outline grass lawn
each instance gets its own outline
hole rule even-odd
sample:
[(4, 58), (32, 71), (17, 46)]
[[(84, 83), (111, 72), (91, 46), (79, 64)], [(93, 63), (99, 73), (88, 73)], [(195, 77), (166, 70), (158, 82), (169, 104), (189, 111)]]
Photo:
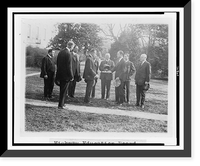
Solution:
[(45, 131), (56, 131), (54, 132), (62, 131), (66, 131), (73, 132), (71, 131), (84, 132), (148, 132), (158, 132), (160, 133), (167, 132), (167, 122), (165, 121), (153, 120), (149, 120), (140, 118), (136, 118), (125, 116), (109, 115), (90, 113), (86, 113), (77, 111), (63, 110), (58, 110), (57, 108), (45, 107), (35, 106), (26, 104), (26, 123), (25, 130), (28, 131), (40, 132)]
[[(101, 87), (100, 80), (98, 80), (96, 87), (96, 95), (94, 99), (91, 99), (91, 104), (87, 104), (87, 106), (103, 107), (108, 108), (115, 109), (128, 110), (132, 111), (132, 110), (149, 112), (152, 113), (163, 114), (167, 114), (168, 109), (168, 105), (167, 92), (168, 82), (166, 81), (155, 80), (151, 80), (151, 86), (150, 90), (146, 93), (146, 98), (145, 109), (143, 110), (139, 107), (135, 107), (136, 97), (135, 93), (136, 95), (135, 89), (136, 91), (136, 85), (135, 87), (134, 82), (131, 82), (130, 91), (131, 91), (130, 100), (130, 105), (124, 104), (126, 105), (121, 106), (114, 104), (115, 98), (114, 86), (111, 87), (110, 100), (102, 100), (101, 97)], [(25, 93), (26, 98), (42, 100), (43, 96), (43, 90), (44, 84), (43, 79), (40, 78), (38, 74), (35, 76), (27, 77), (26, 80), (26, 95)], [(77, 83), (75, 94), (75, 98), (70, 98), (66, 99), (66, 103), (74, 104), (79, 105), (86, 105), (83, 101), (85, 93), (86, 85), (87, 84), (83, 81)], [(59, 87), (56, 85), (54, 85), (53, 95), (54, 99), (52, 99), (53, 102), (57, 102), (58, 104), (59, 94)]]
[[(167, 121), (152, 120), (115, 115), (109, 115), (90, 113), (86, 113), (77, 111), (65, 110), (61, 110), (61, 111), (56, 108), (37, 106), (30, 105), (26, 104), (25, 114), (26, 116), (26, 131), (82, 131), (88, 131), (89, 132), (94, 131), (117, 132), (167, 132)], [(146, 94), (146, 98), (145, 109), (141, 109), (140, 107), (135, 107), (136, 97), (135, 93), (136, 87), (132, 80), (130, 88), (131, 94), (130, 98), (131, 104), (127, 105), (119, 106), (114, 103), (115, 97), (114, 86), (111, 87), (110, 100), (101, 100), (101, 82), (99, 79), (96, 86), (96, 95), (90, 104), (85, 104), (83, 101), (85, 93), (86, 84), (83, 80), (77, 83), (75, 94), (75, 98), (67, 98), (65, 102), (69, 104), (80, 105), (84, 105), (96, 107), (101, 107), (113, 109), (117, 109), (131, 111), (137, 111), (153, 113), (160, 114), (168, 115), (168, 98), (167, 94), (168, 88), (168, 82), (159, 80), (151, 80), (151, 87)], [(26, 90), (25, 97), (29, 99), (43, 100), (43, 92), (44, 84), (43, 79), (39, 77), (39, 74), (34, 76), (28, 77), (26, 79)], [(59, 95), (59, 87), (55, 85), (53, 92), (53, 97), (52, 102), (58, 103)], [(40, 69), (35, 69), (27, 68), (27, 74), (35, 73), (40, 71)]]

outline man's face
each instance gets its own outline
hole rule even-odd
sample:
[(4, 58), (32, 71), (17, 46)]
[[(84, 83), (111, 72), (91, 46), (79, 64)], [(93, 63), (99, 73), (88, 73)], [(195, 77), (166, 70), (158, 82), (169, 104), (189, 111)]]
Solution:
[(110, 57), (107, 53), (105, 56), (106, 61), (107, 60), (111, 59), (110, 58)]
[(70, 51), (72, 51), (74, 49), (74, 45), (70, 45), (72, 46), (69, 46)]
[(124, 56), (124, 60), (127, 61), (128, 61), (129, 57), (128, 59), (128, 55), (125, 54)]
[(117, 58), (121, 58), (122, 56), (118, 51), (117, 56)]
[(78, 48), (77, 45), (74, 49), (74, 52), (77, 53), (78, 52)]
[(146, 58), (143, 54), (142, 56), (141, 54), (140, 59), (141, 62), (145, 60)]

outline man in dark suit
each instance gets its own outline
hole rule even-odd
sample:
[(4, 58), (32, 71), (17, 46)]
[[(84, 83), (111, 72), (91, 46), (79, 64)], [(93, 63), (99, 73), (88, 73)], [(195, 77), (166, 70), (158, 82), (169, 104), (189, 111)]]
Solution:
[(115, 67), (112, 70), (113, 73), (115, 70), (115, 79), (119, 79), (121, 83), (118, 87), (115, 87), (115, 93), (116, 99), (116, 103), (122, 105), (124, 102), (125, 91), (124, 88), (124, 75), (123, 77), (125, 68), (125, 62), (123, 58), (124, 55), (123, 50), (122, 52), (121, 50), (117, 52), (118, 62), (117, 62)]
[(86, 59), (84, 72), (83, 75), (83, 79), (84, 77), (86, 84), (87, 82), (85, 96), (84, 101), (85, 103), (89, 103), (90, 101), (91, 92), (94, 85), (94, 82), (95, 78), (98, 78), (98, 75), (96, 73), (96, 68), (94, 62), (94, 57), (96, 53), (96, 50), (95, 49), (91, 49), (90, 53), (88, 54)]
[[(96, 53), (94, 55), (94, 62), (95, 70), (96, 74), (98, 74), (99, 66), (99, 59)], [(92, 88), (91, 97), (94, 98), (95, 96), (95, 90), (98, 78), (96, 77), (94, 81), (94, 84)]]
[(136, 73), (135, 77), (136, 89), (136, 95), (137, 97), (136, 106), (140, 106), (139, 105), (141, 102), (141, 107), (144, 108), (145, 97), (145, 93), (144, 88), (145, 84), (149, 84), (151, 72), (151, 67), (150, 63), (146, 61), (147, 57), (147, 55), (146, 54), (142, 54), (140, 57), (140, 60), (141, 62), (138, 67)]
[(124, 88), (126, 93), (125, 97), (125, 101), (129, 104), (130, 88), (130, 83), (131, 77), (135, 72), (136, 71), (134, 66), (133, 64), (129, 59), (129, 54), (126, 53), (124, 56), (125, 64), (125, 72), (124, 70), (125, 74), (123, 75), (124, 77), (124, 81), (125, 79), (124, 84)]
[(74, 50), (73, 48), (72, 57), (72, 69), (74, 78), (72, 82), (71, 80), (68, 87), (68, 96), (74, 98), (75, 89), (76, 85), (76, 81), (77, 82), (81, 81), (80, 68), (79, 55), (77, 54), (78, 50), (78, 46), (75, 46)]
[(55, 68), (55, 64), (53, 60), (53, 51), (54, 50), (50, 49), (48, 51), (47, 57), (46, 55), (42, 60), (41, 71), (40, 77), (43, 78), (44, 78), (44, 99), (47, 100), (52, 98), (52, 93), (54, 85)]
[(101, 71), (100, 75), (101, 83), (101, 98), (104, 99), (105, 95), (105, 89), (107, 89), (106, 95), (106, 99), (108, 100), (110, 96), (110, 92), (111, 80), (113, 79), (113, 75), (111, 71), (114, 67), (114, 63), (111, 59), (110, 61), (110, 55), (111, 54), (107, 53), (105, 55), (105, 60), (102, 61), (100, 65), (99, 70)]
[(60, 51), (57, 57), (57, 67), (56, 80), (59, 80), (60, 84), (60, 89), (59, 102), (58, 107), (59, 109), (63, 109), (64, 104), (67, 91), (69, 83), (69, 82), (73, 80), (72, 62), (72, 56), (70, 51), (72, 51), (74, 47), (74, 45), (73, 41), (69, 41), (66, 48)]

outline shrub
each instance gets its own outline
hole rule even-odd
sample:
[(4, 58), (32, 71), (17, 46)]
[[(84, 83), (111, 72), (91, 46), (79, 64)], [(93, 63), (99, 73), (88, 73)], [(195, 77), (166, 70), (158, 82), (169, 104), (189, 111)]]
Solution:
[(26, 66), (29, 67), (41, 67), (41, 62), (43, 57), (47, 55), (47, 51), (46, 49), (42, 49), (38, 47), (36, 47), (28, 46), (26, 49)]

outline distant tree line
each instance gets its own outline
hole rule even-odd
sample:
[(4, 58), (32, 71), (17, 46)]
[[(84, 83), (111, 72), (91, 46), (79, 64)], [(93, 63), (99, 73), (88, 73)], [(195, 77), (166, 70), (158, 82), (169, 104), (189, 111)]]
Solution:
[[(114, 33), (114, 24), (108, 24), (108, 32), (106, 32), (100, 28), (97, 24), (85, 23), (61, 23), (56, 26), (57, 32), (56, 36), (50, 40), (48, 47), (59, 50), (65, 48), (68, 41), (73, 40), (78, 47), (79, 47), (80, 51), (84, 53), (91, 48), (97, 48), (99, 56), (102, 56), (101, 53), (103, 49), (103, 38), (99, 36), (99, 32), (104, 32), (107, 37), (108, 35), (113, 42), (110, 49), (108, 50), (111, 55), (111, 59), (115, 61), (116, 57), (117, 51), (122, 50), (130, 54), (130, 59), (136, 66), (139, 62), (139, 57), (142, 53), (146, 53), (148, 56), (148, 60), (151, 64), (152, 68), (152, 73), (153, 77), (158, 77), (162, 78), (164, 77), (168, 77), (168, 25), (162, 24), (126, 24), (124, 27), (120, 26), (120, 32), (117, 37)], [(40, 67), (41, 60), (43, 56), (47, 55), (47, 49), (33, 48), (29, 46), (26, 51), (27, 66), (36, 67)]]

